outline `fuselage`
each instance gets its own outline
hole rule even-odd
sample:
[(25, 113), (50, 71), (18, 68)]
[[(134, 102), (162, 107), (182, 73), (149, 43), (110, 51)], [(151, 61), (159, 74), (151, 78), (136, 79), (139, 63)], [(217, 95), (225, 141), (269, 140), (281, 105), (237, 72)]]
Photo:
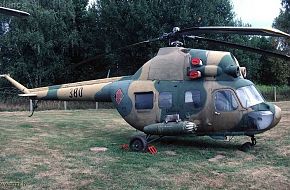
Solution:
[(245, 79), (237, 79), (237, 81), (219, 83), (215, 81), (132, 81), (132, 80), (116, 82), (113, 86), (115, 93), (112, 94), (111, 98), (120, 114), (128, 123), (137, 129), (143, 131), (144, 127), (152, 124), (165, 122), (166, 118), (171, 115), (178, 115), (180, 120), (194, 122), (198, 127), (196, 133), (198, 135), (248, 135), (260, 133), (273, 127), (278, 123), (281, 117), (281, 110), (276, 106), (270, 103), (265, 102), (254, 86), (252, 82)]
[[(114, 104), (121, 115), (129, 124), (139, 130), (144, 131), (144, 127), (157, 123), (167, 122), (167, 119), (171, 117), (177, 117), (182, 121), (189, 121), (194, 123), (198, 126), (194, 134), (201, 135), (216, 135), (220, 136), (235, 135), (250, 135), (263, 132), (275, 126), (281, 120), (281, 111), (278, 107), (266, 102), (251, 81), (244, 79), (246, 71), (241, 69), (238, 62), (233, 55), (227, 52), (210, 51), (179, 48), (164, 48), (159, 51), (156, 57), (147, 62), (130, 80), (123, 80), (116, 82), (111, 85), (111, 99)], [(201, 76), (194, 77), (188, 76), (191, 71), (200, 71)], [(191, 60), (195, 61), (198, 60), (203, 64), (196, 66), (192, 64)]]

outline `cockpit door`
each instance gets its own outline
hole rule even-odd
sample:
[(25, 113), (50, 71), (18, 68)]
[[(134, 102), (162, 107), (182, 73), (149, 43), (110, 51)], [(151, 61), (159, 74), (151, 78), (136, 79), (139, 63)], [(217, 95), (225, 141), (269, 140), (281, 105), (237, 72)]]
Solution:
[(241, 109), (241, 107), (234, 91), (230, 89), (218, 89), (220, 90), (213, 91), (212, 95), (213, 99), (213, 104), (212, 123), (213, 131), (223, 131), (232, 129), (238, 127), (242, 125), (242, 118), (243, 112)]

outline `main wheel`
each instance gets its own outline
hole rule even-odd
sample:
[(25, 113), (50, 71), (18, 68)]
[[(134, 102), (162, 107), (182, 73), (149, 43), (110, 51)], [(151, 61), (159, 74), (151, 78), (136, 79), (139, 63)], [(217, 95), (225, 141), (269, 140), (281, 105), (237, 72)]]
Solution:
[(133, 137), (130, 141), (129, 146), (131, 151), (138, 152), (144, 152), (147, 148), (147, 141), (144, 137), (140, 136), (135, 136), (137, 137)]
[(244, 152), (249, 152), (247, 151), (251, 150), (252, 146), (252, 143), (248, 142), (244, 143), (240, 148), (240, 150)]

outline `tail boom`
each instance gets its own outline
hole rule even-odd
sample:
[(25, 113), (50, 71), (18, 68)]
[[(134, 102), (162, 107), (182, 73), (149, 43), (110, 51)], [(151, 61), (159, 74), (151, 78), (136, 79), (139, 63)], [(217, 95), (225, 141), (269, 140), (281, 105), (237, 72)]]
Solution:
[(27, 88), (12, 78), (8, 75), (0, 75), (0, 77), (4, 77), (10, 82), (17, 88), (24, 93), (19, 95), (23, 97), (28, 97), (32, 99), (39, 100), (50, 100), (73, 101), (92, 101), (107, 102), (111, 102), (111, 85), (113, 82), (121, 80), (124, 77), (117, 77), (102, 79), (87, 81), (58, 85), (45, 87), (30, 89)]
[(46, 87), (49, 89), (43, 89), (39, 90), (31, 89), (31, 93), (37, 95), (35, 99), (44, 100), (51, 100), (72, 101), (100, 101), (109, 102), (111, 101), (110, 94), (110, 89), (109, 87), (112, 82), (108, 82), (106, 83), (94, 84), (84, 85), (80, 85), (68, 87), (65, 87), (61, 85)]
[(111, 84), (114, 82), (122, 79), (122, 77), (113, 77), (115, 78), (110, 78), (102, 79), (87, 81), (59, 85), (44, 87), (40, 88), (30, 89), (30, 93), (32, 94), (36, 94), (37, 95), (35, 99), (44, 100), (50, 100), (73, 101), (92, 101), (107, 102), (111, 102)]

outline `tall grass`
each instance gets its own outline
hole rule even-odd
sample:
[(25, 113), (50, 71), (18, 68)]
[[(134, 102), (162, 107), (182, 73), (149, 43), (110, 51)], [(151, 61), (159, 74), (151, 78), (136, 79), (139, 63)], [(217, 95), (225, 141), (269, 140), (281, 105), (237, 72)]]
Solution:
[(256, 86), (263, 96), (267, 101), (274, 101), (274, 87), (276, 87), (276, 95), (277, 101), (285, 101), (290, 100), (290, 87), (286, 85), (280, 86), (276, 86), (260, 85), (256, 85)]

